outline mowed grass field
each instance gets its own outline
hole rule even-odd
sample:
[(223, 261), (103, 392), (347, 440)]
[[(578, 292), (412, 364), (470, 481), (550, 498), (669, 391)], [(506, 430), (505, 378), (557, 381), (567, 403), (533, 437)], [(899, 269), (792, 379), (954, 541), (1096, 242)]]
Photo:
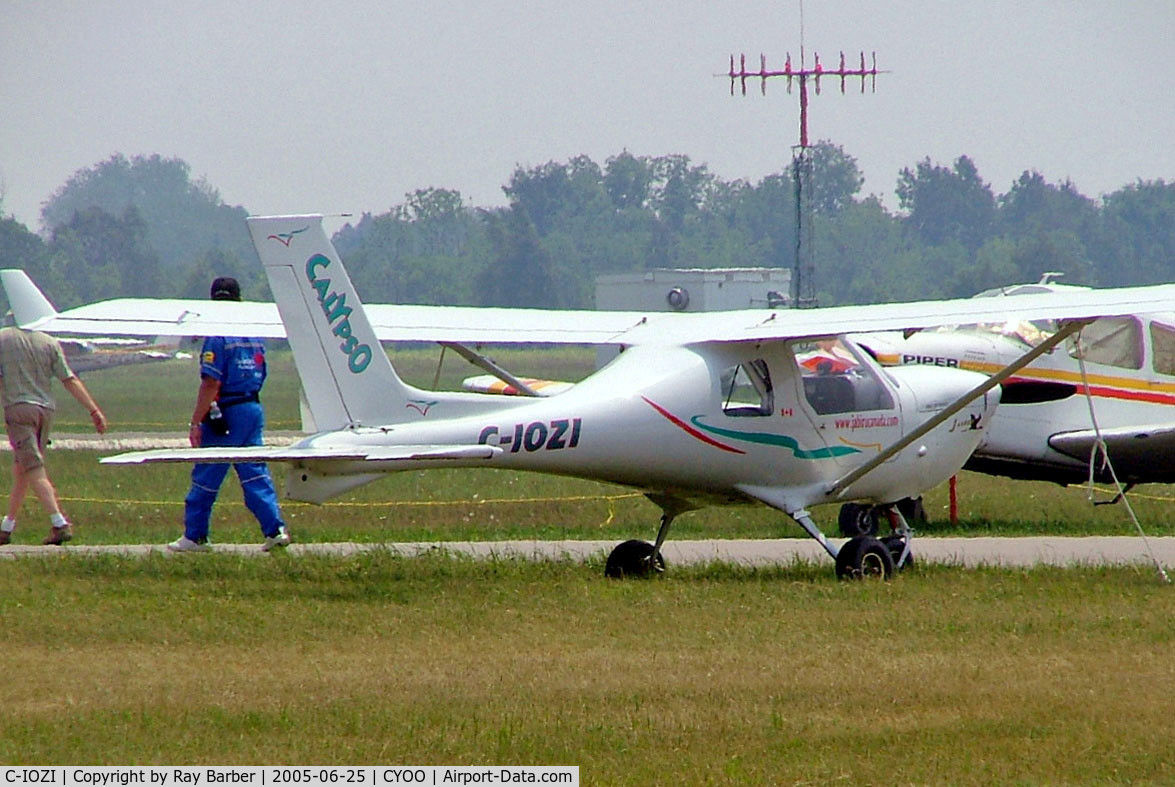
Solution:
[[(611, 582), (596, 564), (475, 561), (438, 554), (408, 560), (382, 551), (355, 557), (197, 555), (136, 558), (71, 554), (68, 547), (47, 557), (0, 560), (1, 764), (579, 764), (584, 784), (1175, 784), (1175, 596), (1147, 567), (969, 571), (949, 566), (918, 567), (892, 582), (837, 583), (828, 562), (759, 569), (725, 566), (675, 567), (657, 582)], [(652, 538), (658, 511), (650, 503), (612, 486), (493, 472), (394, 475), (326, 507), (286, 506), (294, 536), (303, 541), (527, 537)], [(95, 451), (54, 451), (50, 463), (82, 543), (161, 543), (178, 535), (185, 469), (99, 467)], [(946, 523), (944, 488), (927, 496), (929, 533), (1132, 533), (1121, 507), (1090, 507), (1082, 491), (961, 476), (961, 525)], [(195, 387), (195, 363), (168, 363), (89, 375), (86, 381), (114, 420), (113, 428), (183, 433)], [(748, 506), (683, 515), (671, 538), (799, 535), (782, 514)], [(297, 394), (287, 356), (275, 352), (265, 398), (272, 426), (297, 427)], [(259, 537), (230, 479), (212, 529), (217, 541), (257, 542)], [(1167, 489), (1154, 487), (1135, 501), (1149, 533), (1171, 534)], [(413, 351), (396, 362), (415, 383), (430, 384), (437, 355)], [(44, 518), (29, 504), (16, 542), (39, 542)], [(84, 431), (86, 416), (63, 403), (58, 432)], [(835, 510), (820, 519), (834, 531)]]
[(476, 562), (433, 556), (409, 560), (380, 554), (348, 559), (228, 556), (0, 560), (4, 654), (2, 762), (39, 764), (579, 764), (584, 784), (1168, 784), (1175, 781), (1175, 718), (1169, 689), (1175, 679), (1175, 601), (1150, 571), (1085, 569), (1018, 571), (924, 569), (889, 583), (837, 583), (823, 564), (756, 571), (718, 566), (677, 570), (659, 582), (615, 582), (602, 579), (600, 567), (566, 563)]

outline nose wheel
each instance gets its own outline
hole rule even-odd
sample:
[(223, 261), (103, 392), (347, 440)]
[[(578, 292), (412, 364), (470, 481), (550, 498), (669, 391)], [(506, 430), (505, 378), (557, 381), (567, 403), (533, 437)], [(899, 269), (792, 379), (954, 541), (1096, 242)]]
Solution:
[[(901, 502), (887, 506), (859, 507), (867, 510), (875, 528), (882, 515), (887, 517), (892, 530), (890, 534), (877, 539), (871, 534), (854, 536), (841, 546), (835, 557), (837, 578), (842, 579), (857, 579), (869, 577), (889, 578), (897, 570), (903, 570), (914, 565), (914, 561), (910, 546), (913, 534), (903, 513)], [(845, 520), (845, 506), (841, 512), (842, 530)]]
[(891, 577), (895, 569), (893, 556), (889, 547), (880, 540), (870, 536), (861, 536), (848, 540), (839, 550), (836, 557), (836, 574), (839, 579), (860, 579), (873, 577), (887, 579)]

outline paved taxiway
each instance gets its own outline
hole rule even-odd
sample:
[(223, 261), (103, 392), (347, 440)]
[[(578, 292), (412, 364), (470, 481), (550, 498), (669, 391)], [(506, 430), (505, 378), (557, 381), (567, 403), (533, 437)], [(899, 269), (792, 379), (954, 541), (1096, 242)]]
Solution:
[[(1163, 566), (1175, 566), (1175, 537), (1149, 538), (1149, 546), (1139, 537), (1106, 537), (934, 538), (915, 538), (914, 553), (918, 562), (941, 563), (971, 567), (983, 565), (1018, 567), (1048, 564), (1057, 566), (1151, 563), (1151, 550)], [(335, 543), (295, 543), (285, 550), (292, 556), (316, 554), (345, 556), (379, 549), (408, 557), (438, 550), (479, 558), (498, 557), (581, 560), (604, 555), (615, 546), (616, 541), (543, 541), (517, 540), (489, 542)], [(809, 539), (731, 540), (670, 540), (663, 547), (668, 565), (721, 561), (751, 566), (786, 565), (797, 560), (820, 561), (830, 560), (817, 543)], [(147, 555), (154, 553), (173, 555), (162, 545), (90, 545), (75, 543), (62, 547), (11, 545), (0, 548), (0, 558), (79, 554)], [(264, 556), (257, 544), (216, 544), (214, 553)], [(179, 557), (199, 559), (199, 555), (175, 555)]]

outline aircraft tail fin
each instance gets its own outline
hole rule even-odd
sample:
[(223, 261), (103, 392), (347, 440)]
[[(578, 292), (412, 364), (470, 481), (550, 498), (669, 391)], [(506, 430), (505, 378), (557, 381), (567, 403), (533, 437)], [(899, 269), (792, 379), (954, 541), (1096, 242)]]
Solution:
[(391, 424), (410, 420), (414, 411), (408, 405), (414, 391), (399, 379), (377, 337), (337, 253), (327, 237), (320, 215), (249, 217), (247, 221), (253, 242), (264, 267), (292, 350), (314, 425), (319, 431), (336, 430), (350, 426)]
[(4, 289), (16, 324), (22, 327), (34, 327), (59, 313), (23, 269), (2, 269), (0, 273), (0, 284)]

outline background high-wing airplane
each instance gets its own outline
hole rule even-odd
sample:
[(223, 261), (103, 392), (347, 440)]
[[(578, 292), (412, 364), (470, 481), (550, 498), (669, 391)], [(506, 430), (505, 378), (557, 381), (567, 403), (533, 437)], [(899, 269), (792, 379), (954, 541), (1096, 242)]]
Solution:
[[(0, 277), (18, 326), (61, 336), (75, 372), (114, 364), (110, 358), (87, 357), (95, 341), (117, 341), (116, 337), (153, 337), (155, 343), (134, 348), (139, 355), (125, 357), (126, 363), (157, 358), (143, 353), (174, 352), (179, 339), (215, 335), (246, 335), (267, 338), (285, 338), (286, 332), (274, 302), (234, 302), (170, 298), (120, 298), (96, 302), (58, 312), (22, 269), (0, 269)], [(658, 313), (582, 310), (551, 310), (372, 304), (365, 307), (377, 338), (383, 342), (436, 342), (458, 353), (472, 364), (489, 373), (497, 383), (525, 395), (537, 395), (537, 390), (475, 349), (478, 344), (614, 344), (629, 328), (661, 319)], [(316, 431), (312, 419), (304, 412), (305, 431)]]
[[(593, 321), (568, 326), (556, 311), (414, 307), (413, 338), (446, 341), (480, 333), (528, 332), (528, 341), (565, 341), (573, 333), (597, 332), (597, 341), (626, 347), (613, 362), (563, 393), (543, 398), (419, 390), (401, 381), (379, 344), (378, 311), (368, 317), (318, 216), (250, 217), (249, 228), (270, 282), (318, 433), (288, 447), (220, 448), (148, 451), (109, 457), (103, 463), (265, 461), (290, 463), (286, 496), (319, 503), (393, 471), (452, 466), (510, 468), (600, 479), (641, 489), (663, 512), (655, 543), (630, 540), (613, 549), (605, 569), (611, 576), (641, 574), (662, 569), (661, 546), (676, 515), (712, 503), (762, 502), (787, 513), (835, 559), (839, 577), (890, 572), (910, 559), (910, 534), (899, 512), (889, 508), (894, 533), (882, 541), (865, 535), (837, 547), (826, 539), (807, 511), (811, 505), (855, 499), (885, 506), (939, 484), (957, 471), (977, 445), (999, 399), (998, 383), (1096, 317), (1151, 310), (1175, 297), (1175, 286), (1027, 296), (1016, 303), (1017, 312), (1062, 322), (1058, 331), (996, 376), (924, 365), (883, 369), (847, 336), (848, 332), (915, 329), (947, 323), (1003, 321), (1007, 302), (992, 299), (793, 310), (647, 314), (582, 313)], [(808, 368), (799, 361), (823, 339), (838, 338), (850, 365), (839, 372)], [(226, 314), (240, 334), (257, 334), (247, 317)], [(200, 317), (205, 329), (226, 332), (213, 318)]]
[[(145, 363), (192, 356), (180, 350), (181, 337), (130, 338), (114, 336), (91, 335), (84, 337), (59, 336), (59, 340), (72, 370), (79, 373), (131, 364)], [(59, 315), (56, 309), (22, 269), (5, 269), (0, 271), (0, 285), (4, 288), (10, 307), (11, 317), (15, 324), (26, 327), (42, 324)]]
[[(1103, 317), (1083, 329), (1081, 334), (1035, 360), (1003, 384), (1002, 405), (965, 469), (1015, 478), (1053, 481), (1064, 484), (1113, 480), (1098, 442), (1099, 431), (1118, 479), (1126, 484), (1175, 482), (1175, 313), (1166, 311)], [(907, 337), (894, 333), (855, 337), (884, 364), (920, 364), (956, 367), (990, 374), (1051, 334), (1054, 324), (1016, 319), (1007, 322), (965, 326), (953, 330), (926, 331)], [(1023, 295), (1045, 292), (1082, 292), (1090, 289), (1042, 282), (983, 292), (976, 298), (1011, 298), (1010, 307)]]

